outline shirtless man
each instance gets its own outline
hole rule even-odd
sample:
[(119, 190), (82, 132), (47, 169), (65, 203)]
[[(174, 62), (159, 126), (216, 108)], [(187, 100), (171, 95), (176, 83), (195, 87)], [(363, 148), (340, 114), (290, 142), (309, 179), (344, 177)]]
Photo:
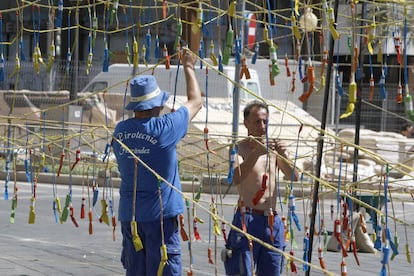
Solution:
[[(268, 106), (259, 101), (253, 101), (244, 108), (244, 124), (250, 137), (240, 142), (238, 146), (238, 164), (235, 168), (233, 180), (233, 184), (237, 187), (239, 194), (239, 206), (233, 218), (233, 224), (250, 234), (282, 250), (285, 248), (284, 239), (284, 227), (280, 217), (276, 214), (276, 168), (280, 169), (287, 178), (296, 180), (297, 176), (290, 164), (284, 160), (286, 156), (286, 150), (282, 142), (278, 140), (269, 140), (269, 156), (267, 155), (268, 151), (265, 146), (268, 115)], [(266, 275), (279, 275), (283, 267), (281, 254), (267, 249), (254, 241), (251, 246), (247, 238), (241, 233), (231, 229), (226, 246), (227, 250), (225, 265), (226, 275), (254, 275), (254, 270), (257, 276)], [(269, 227), (269, 217), (273, 216), (274, 222), (272, 228)]]

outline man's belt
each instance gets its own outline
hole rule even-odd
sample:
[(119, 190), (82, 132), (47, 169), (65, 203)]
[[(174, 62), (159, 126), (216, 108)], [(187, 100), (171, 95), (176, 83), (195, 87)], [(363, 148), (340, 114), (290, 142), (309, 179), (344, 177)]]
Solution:
[[(249, 213), (260, 216), (268, 216), (272, 213), (270, 213), (270, 209), (262, 210), (257, 209), (248, 207), (239, 207), (238, 209), (241, 213), (243, 210), (247, 213)], [(274, 210), (272, 211), (273, 215), (277, 215), (278, 214), (277, 211)]]

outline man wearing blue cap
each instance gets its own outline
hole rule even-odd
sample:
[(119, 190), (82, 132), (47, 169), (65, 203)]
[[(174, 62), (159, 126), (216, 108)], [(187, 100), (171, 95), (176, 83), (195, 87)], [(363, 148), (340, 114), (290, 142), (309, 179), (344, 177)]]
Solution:
[[(194, 72), (194, 65), (197, 58), (188, 51), (184, 50), (182, 59), (187, 87), (187, 102), (175, 111), (161, 116), (162, 109), (169, 97), (169, 93), (160, 89), (154, 77), (150, 75), (140, 75), (130, 81), (131, 99), (125, 109), (134, 111), (135, 116), (120, 123), (115, 127), (113, 148), (116, 157), (121, 178), (119, 210), (119, 217), (123, 239), (121, 260), (126, 271), (126, 275), (157, 275), (159, 268), (163, 275), (182, 275), (180, 239), (177, 217), (184, 211), (183, 199), (180, 194), (166, 183), (160, 180), (158, 176), (170, 183), (177, 189), (181, 191), (180, 177), (178, 171), (178, 162), (176, 154), (176, 144), (186, 135), (189, 122), (193, 119), (202, 107), (202, 100), (199, 85)], [(135, 216), (138, 235), (134, 235), (134, 226), (131, 222)], [(137, 237), (141, 240), (143, 248), (136, 248)], [(162, 246), (166, 244), (167, 262), (163, 253)], [(138, 163), (133, 154), (139, 158)]]

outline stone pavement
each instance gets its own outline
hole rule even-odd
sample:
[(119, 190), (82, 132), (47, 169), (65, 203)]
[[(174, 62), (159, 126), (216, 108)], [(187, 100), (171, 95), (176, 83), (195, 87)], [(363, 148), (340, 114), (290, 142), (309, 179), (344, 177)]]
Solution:
[[(9, 223), (11, 208), (11, 194), (9, 200), (0, 199), (0, 246), (2, 250), (0, 257), (0, 275), (125, 275), (120, 261), (121, 243), (120, 229), (116, 228), (115, 235), (116, 241), (112, 240), (112, 228), (100, 222), (94, 216), (92, 236), (88, 232), (88, 219), (80, 220), (79, 216), (81, 204), (82, 192), (82, 186), (73, 186), (72, 190), (75, 215), (79, 224), (79, 228), (74, 227), (69, 217), (64, 224), (56, 223), (52, 210), (53, 196), (52, 186), (48, 184), (38, 184), (36, 198), (36, 213), (35, 224), (28, 224), (28, 218), (31, 194), (31, 188), (27, 183), (18, 182), (19, 192), (14, 224)], [(193, 275), (224, 275), (224, 268), (220, 258), (220, 252), (224, 245), (223, 236), (214, 236), (210, 230), (211, 224), (210, 217), (202, 208), (208, 209), (212, 198), (211, 194), (203, 194), (200, 200), (200, 205), (197, 209), (197, 215), (206, 222), (198, 224), (201, 241), (191, 241), (193, 258), (192, 267)], [(346, 260), (348, 275), (380, 275), (382, 252), (375, 254), (358, 254), (362, 266), (357, 265), (351, 253)], [(397, 228), (400, 243), (399, 247), (400, 253), (394, 260), (389, 262), (390, 275), (410, 275), (414, 267), (406, 262), (405, 245), (406, 241), (403, 227), (400, 223)], [(232, 221), (233, 206), (237, 199), (237, 195), (228, 195), (223, 199), (212, 197), (218, 203), (218, 213), (223, 214), (226, 221)], [(411, 198), (404, 197), (405, 203), (406, 218), (410, 225), (407, 228), (410, 247), (414, 249), (414, 232), (413, 228), (414, 218), (414, 203)], [(328, 270), (335, 274), (340, 274), (340, 267), (341, 257), (339, 253), (331, 252), (325, 252), (325, 260)], [(188, 242), (182, 242), (183, 275), (187, 275), (190, 265)], [(298, 246), (295, 250), (295, 256), (303, 256), (302, 245), (303, 234), (297, 231), (295, 239)], [(56, 188), (63, 205), (65, 197), (70, 188), (66, 185)], [(395, 201), (394, 205), (396, 217), (402, 219), (402, 205), (394, 194)], [(303, 202), (297, 199), (296, 208), (299, 218), (303, 221)], [(314, 247), (312, 261), (314, 265), (319, 266), (317, 247)], [(330, 219), (330, 215), (326, 213), (328, 230), (332, 231), (333, 223)], [(212, 259), (215, 264), (210, 264), (208, 260), (208, 247), (212, 249)], [(118, 190), (114, 190), (115, 211), (118, 204)], [(302, 265), (297, 263), (298, 275), (304, 275)], [(332, 200), (325, 200), (325, 211), (329, 213), (329, 206)], [(323, 275), (323, 273), (312, 268), (311, 275)], [(97, 216), (102, 212), (99, 201), (96, 206)], [(390, 228), (394, 235), (394, 223), (390, 220)], [(310, 211), (306, 202), (306, 212)], [(184, 220), (187, 232), (187, 219)], [(367, 226), (371, 233), (371, 225)]]

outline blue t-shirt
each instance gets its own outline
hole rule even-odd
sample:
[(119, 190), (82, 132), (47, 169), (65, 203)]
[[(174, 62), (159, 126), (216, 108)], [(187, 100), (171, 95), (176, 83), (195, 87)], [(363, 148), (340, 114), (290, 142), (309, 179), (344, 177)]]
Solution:
[[(118, 139), (147, 165), (164, 179), (181, 191), (181, 185), (178, 170), (178, 162), (176, 152), (176, 146), (181, 139), (185, 136), (188, 127), (189, 113), (187, 107), (181, 107), (177, 110), (159, 117), (155, 117), (144, 119), (139, 119), (133, 118), (120, 122), (116, 127), (114, 133), (114, 137)], [(138, 162), (137, 177), (135, 217), (137, 221), (154, 221), (160, 219), (160, 202), (158, 192), (159, 181), (153, 173)], [(113, 149), (116, 157), (121, 178), (119, 210), (118, 210), (119, 221), (132, 221), (132, 206), (134, 183), (134, 158), (121, 144), (114, 140)], [(181, 195), (170, 187), (165, 182), (160, 183), (162, 197), (163, 211), (164, 218), (176, 216), (184, 211), (184, 205)]]

